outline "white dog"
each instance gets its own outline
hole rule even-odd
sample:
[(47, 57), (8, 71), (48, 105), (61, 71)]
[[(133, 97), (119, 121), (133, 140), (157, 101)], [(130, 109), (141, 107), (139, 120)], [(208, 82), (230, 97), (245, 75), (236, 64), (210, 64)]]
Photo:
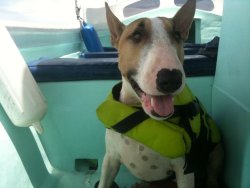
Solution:
[(122, 162), (136, 177), (148, 182), (162, 180), (175, 173), (177, 184), (179, 188), (205, 187), (214, 188), (218, 187), (218, 174), (221, 168), (223, 154), (218, 131), (210, 117), (204, 111), (197, 100), (192, 94), (185, 83), (185, 73), (182, 65), (184, 57), (183, 43), (187, 38), (194, 16), (196, 4), (196, 0), (188, 0), (172, 19), (162, 17), (150, 18), (142, 18), (135, 21), (126, 26), (113, 14), (106, 2), (106, 16), (111, 35), (111, 43), (117, 48), (119, 55), (119, 67), (122, 77), (122, 83), (115, 86), (109, 98), (97, 110), (98, 117), (107, 126), (106, 137), (106, 153), (103, 162), (101, 177), (98, 188), (110, 188)]

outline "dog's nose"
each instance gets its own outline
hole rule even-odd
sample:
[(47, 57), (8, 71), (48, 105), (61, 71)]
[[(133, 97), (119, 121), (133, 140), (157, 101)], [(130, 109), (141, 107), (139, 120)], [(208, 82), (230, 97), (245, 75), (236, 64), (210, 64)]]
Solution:
[(182, 72), (180, 70), (174, 69), (171, 70), (167, 69), (162, 69), (157, 73), (157, 77), (156, 82), (157, 88), (160, 92), (167, 93), (171, 93), (179, 89), (182, 84)]

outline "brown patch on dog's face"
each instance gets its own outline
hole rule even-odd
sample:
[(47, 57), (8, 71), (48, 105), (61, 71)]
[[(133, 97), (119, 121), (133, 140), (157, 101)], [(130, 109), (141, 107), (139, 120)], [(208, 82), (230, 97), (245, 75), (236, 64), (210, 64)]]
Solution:
[[(142, 18), (137, 20), (126, 26), (121, 36), (117, 47), (119, 54), (119, 68), (123, 76), (126, 78), (129, 73), (133, 72), (133, 73), (137, 72), (138, 65), (140, 61), (142, 49), (147, 47), (152, 41), (152, 24), (150, 19), (146, 18)], [(172, 45), (175, 47), (178, 57), (181, 63), (183, 63), (184, 55), (183, 45), (183, 41), (181, 38), (179, 33), (174, 31), (173, 23), (171, 19), (166, 18), (162, 17), (158, 17), (163, 23), (165, 30), (168, 35)]]
[(145, 47), (146, 44), (150, 42), (151, 38), (151, 32), (152, 28), (151, 27), (150, 20), (146, 18), (142, 18), (133, 22), (126, 27), (121, 36), (120, 40), (118, 44), (119, 60), (119, 68), (123, 76), (126, 77), (129, 73), (133, 72), (133, 73), (137, 72), (138, 65), (140, 61), (141, 55), (141, 49)]

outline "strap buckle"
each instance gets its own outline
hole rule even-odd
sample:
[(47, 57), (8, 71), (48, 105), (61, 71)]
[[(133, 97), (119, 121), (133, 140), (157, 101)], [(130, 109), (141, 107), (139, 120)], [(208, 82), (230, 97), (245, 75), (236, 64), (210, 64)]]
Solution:
[(193, 101), (187, 104), (183, 105), (175, 105), (174, 108), (175, 108), (173, 116), (174, 117), (180, 116), (181, 117), (185, 116), (189, 118), (189, 119), (193, 119), (193, 117), (194, 117), (198, 114), (199, 114), (201, 109), (200, 108), (199, 102), (197, 100), (193, 100)]
[(200, 113), (200, 107), (199, 103), (195, 100), (191, 102), (188, 104), (186, 111), (187, 110), (186, 112), (191, 119), (196, 116), (196, 115)]

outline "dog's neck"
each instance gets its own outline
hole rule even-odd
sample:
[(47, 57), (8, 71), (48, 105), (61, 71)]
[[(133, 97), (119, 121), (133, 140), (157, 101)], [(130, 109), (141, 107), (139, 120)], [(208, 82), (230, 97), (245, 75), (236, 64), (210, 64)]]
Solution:
[(139, 99), (136, 94), (133, 90), (131, 86), (127, 80), (123, 76), (122, 78), (122, 87), (120, 93), (120, 102), (121, 102), (130, 106), (134, 105), (136, 106), (140, 105), (140, 103)]

